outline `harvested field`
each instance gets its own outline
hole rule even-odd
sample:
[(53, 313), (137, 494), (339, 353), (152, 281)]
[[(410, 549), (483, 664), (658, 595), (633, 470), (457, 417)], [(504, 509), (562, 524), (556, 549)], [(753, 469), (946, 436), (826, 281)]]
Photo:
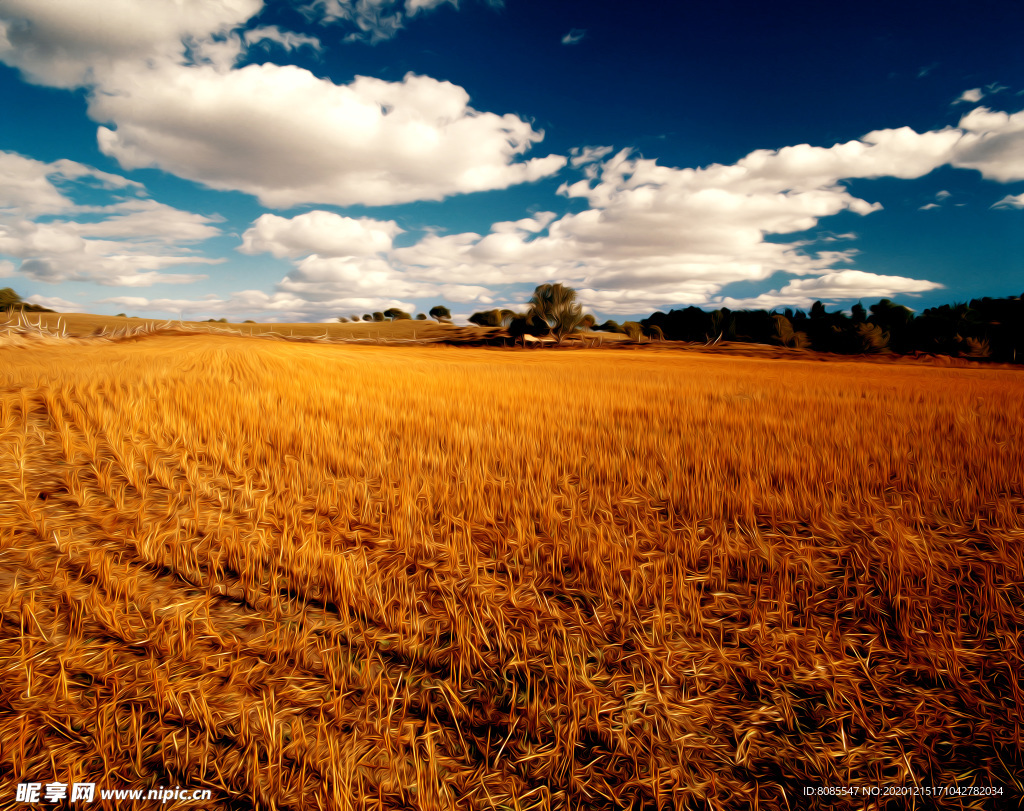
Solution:
[[(917, 797), (917, 807), (1000, 808), (1020, 802), (1024, 727), (1024, 371), (774, 360), (668, 352), (536, 351), (300, 344), (204, 335), (0, 347), (0, 808), (13, 806), (15, 783), (91, 781), (104, 788), (209, 787), (214, 809), (660, 809), (909, 808), (914, 797), (805, 797), (805, 787), (998, 787), (1002, 796)], [(152, 808), (155, 802), (99, 801), (87, 807)]]

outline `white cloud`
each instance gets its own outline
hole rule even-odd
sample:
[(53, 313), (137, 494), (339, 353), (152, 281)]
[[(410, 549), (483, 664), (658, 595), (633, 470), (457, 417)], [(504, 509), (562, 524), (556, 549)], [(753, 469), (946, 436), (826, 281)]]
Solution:
[[(160, 282), (183, 283), (207, 278), (201, 275), (166, 273), (166, 269), (182, 265), (213, 264), (222, 261), (196, 255), (186, 246), (219, 235), (218, 218), (189, 213), (138, 195), (146, 193), (141, 184), (68, 160), (46, 163), (8, 152), (0, 152), (0, 255), (21, 259), (20, 274), (43, 282), (90, 281), (104, 285), (146, 286)], [(74, 201), (74, 195), (84, 190), (105, 192), (113, 201), (105, 205), (82, 205)]]
[(260, 27), (246, 31), (242, 37), (244, 42), (250, 46), (258, 44), (273, 43), (287, 51), (296, 50), (303, 47), (311, 47), (315, 52), (321, 49), (319, 38), (282, 30), (276, 25)]
[[(156, 270), (140, 270), (146, 267), (165, 267), (169, 265), (180, 265), (183, 261), (167, 262), (164, 258), (137, 255), (112, 257), (105, 260), (95, 257), (89, 257), (89, 261), (65, 261), (61, 258), (28, 259), (23, 261), (19, 270), (21, 274), (36, 281), (55, 283), (72, 281), (91, 282), (104, 286), (119, 287), (147, 287), (159, 284), (189, 284), (207, 279), (207, 275), (197, 274), (164, 273)], [(214, 260), (194, 260), (211, 264)]]
[(313, 211), (290, 219), (270, 214), (261, 215), (243, 235), (243, 243), (239, 250), (248, 254), (268, 252), (279, 258), (287, 256), (293, 257), (314, 254), (331, 257), (368, 256), (389, 251), (393, 237), (402, 231), (394, 221), (380, 221), (367, 218), (355, 219), (324, 211)]
[(217, 296), (198, 298), (151, 298), (136, 296), (117, 296), (101, 300), (96, 303), (113, 305), (121, 309), (156, 313), (179, 314), (186, 320), (194, 318), (203, 319), (213, 316), (223, 316), (259, 314), (261, 321), (290, 322), (333, 319), (341, 315), (387, 310), (391, 306), (412, 312), (414, 303), (386, 296), (343, 296), (311, 302), (305, 298), (285, 292), (267, 293), (260, 290), (244, 290), (233, 293), (227, 298)]
[(215, 37), (225, 41), (232, 30), (242, 25), (262, 8), (262, 0), (107, 0), (101, 3), (85, 3), (80, 0), (5, 0), (0, 6), (0, 60), (23, 71), (32, 82), (51, 86), (69, 88), (96, 83), (105, 84), (112, 75), (125, 69), (137, 69), (148, 61), (179, 62), (185, 57), (185, 41), (197, 46), (212, 44)]
[(81, 312), (81, 305), (59, 297), (52, 297), (35, 294), (27, 297), (25, 301), (31, 304), (39, 305), (60, 312)]
[[(238, 32), (263, 6), (259, 0), (115, 0), (96, 6), (72, 0), (10, 0), (0, 4), (0, 60), (21, 69), (32, 81), (59, 87), (89, 86), (89, 115), (104, 124), (97, 133), (101, 150), (129, 169), (156, 167), (216, 189), (248, 191), (270, 207), (290, 207), (307, 203), (384, 205), (420, 200), (439, 200), (454, 194), (497, 189), (550, 176), (566, 164), (563, 156), (521, 158), (544, 135), (520, 117), (478, 111), (470, 107), (467, 91), (453, 84), (410, 74), (397, 83), (362, 76), (342, 86), (297, 67), (265, 63), (234, 69), (247, 44), (272, 42), (291, 48), (314, 44), (313, 39), (268, 26)], [(393, 2), (323, 0), (314, 6), (327, 18), (361, 18), (391, 9)], [(437, 6), (438, 2), (409, 0), (404, 8), (412, 15)]]
[(141, 244), (183, 244), (203, 241), (219, 235), (222, 229), (212, 224), (223, 220), (219, 217), (210, 217), (180, 210), (150, 199), (131, 199), (98, 209), (107, 217), (95, 222), (66, 222), (69, 229), (83, 237), (90, 238), (104, 237)]
[(214, 188), (248, 191), (270, 207), (290, 207), (306, 203), (386, 205), (421, 200), (439, 200), (454, 194), (496, 189), (549, 176), (564, 166), (565, 158), (555, 155), (523, 161), (515, 160), (544, 136), (517, 116), (478, 112), (469, 107), (467, 92), (453, 84), (410, 74), (397, 83), (361, 76), (341, 87), (297, 67), (261, 64), (224, 73), (210, 67), (171, 68), (126, 76), (119, 92), (93, 96), (89, 112), (96, 120), (116, 122), (116, 129), (99, 128), (100, 149), (128, 168), (155, 166)]
[[(455, 301), (450, 285), (460, 285), (468, 300), (486, 303), (500, 297), (504, 285), (559, 280), (576, 286), (585, 305), (603, 313), (628, 313), (685, 303), (714, 306), (728, 284), (764, 280), (781, 271), (800, 278), (766, 296), (800, 306), (810, 297), (910, 294), (938, 287), (930, 281), (892, 277), (836, 267), (852, 263), (856, 249), (828, 250), (823, 246), (856, 234), (822, 234), (819, 241), (805, 239), (789, 242), (767, 241), (766, 235), (792, 234), (814, 228), (823, 218), (847, 211), (867, 216), (881, 206), (853, 196), (839, 181), (845, 178), (918, 177), (949, 161), (962, 134), (956, 129), (918, 133), (906, 128), (871, 132), (862, 139), (827, 148), (799, 145), (775, 151), (757, 150), (731, 166), (715, 165), (700, 169), (675, 169), (622, 151), (610, 157), (606, 148), (586, 147), (572, 152), (585, 177), (560, 189), (564, 195), (588, 200), (587, 210), (560, 216), (544, 211), (519, 220), (495, 223), (488, 233), (428, 234), (411, 246), (370, 251), (384, 245), (383, 239), (357, 250), (346, 244), (328, 257), (325, 235), (340, 228), (344, 218), (315, 211), (289, 220), (271, 216), (249, 229), (245, 251), (265, 250), (298, 259), (277, 290), (308, 301), (311, 305), (386, 290), (399, 298), (421, 299), (442, 294)], [(366, 227), (349, 220), (344, 227), (360, 237)]]
[(603, 146), (597, 147), (585, 146), (583, 147), (574, 147), (570, 152), (572, 157), (570, 162), (573, 167), (577, 167), (600, 160), (615, 150), (612, 146)]
[(400, 9), (395, 9), (396, 0), (314, 0), (306, 9), (307, 13), (319, 16), (321, 23), (329, 23), (341, 21), (352, 23), (359, 31), (346, 36), (346, 40), (365, 39), (373, 43), (392, 38), (403, 26), (403, 15)]
[[(317, 18), (323, 23), (346, 23), (357, 30), (345, 36), (346, 41), (362, 40), (375, 43), (394, 37), (404, 26), (406, 19), (450, 3), (454, 7), (458, 8), (458, 0), (403, 0), (351, 0), (315, 0), (303, 9), (308, 16)], [(502, 2), (490, 2), (494, 6), (501, 6)]]
[(575, 45), (582, 41), (586, 35), (586, 29), (576, 29), (572, 29), (561, 38), (561, 43), (564, 45)]
[(1024, 209), (1024, 193), (1016, 195), (1008, 195), (1003, 198), (990, 207), (994, 209)]
[(959, 123), (959, 128), (965, 132), (954, 150), (951, 163), (954, 167), (976, 169), (985, 178), (1005, 183), (1024, 180), (1024, 111), (1010, 114), (979, 107), (964, 116)]
[(0, 260), (0, 278), (9, 277), (15, 274), (15, 267), (14, 263), (7, 260)]
[(110, 190), (122, 189), (141, 190), (141, 184), (68, 160), (59, 160), (49, 164), (11, 152), (0, 151), (0, 217), (14, 213), (28, 217), (65, 212), (76, 209), (81, 210), (62, 190), (77, 184)]
[(981, 88), (973, 88), (964, 91), (952, 104), (969, 103), (977, 103), (983, 98), (984, 94)]
[[(563, 195), (587, 199), (589, 209), (544, 221), (546, 233), (521, 227), (518, 223), (497, 223), (488, 234), (427, 235), (416, 244), (391, 251), (392, 263), (419, 278), (474, 282), (489, 285), (557, 280), (576, 285), (585, 304), (603, 313), (628, 313), (685, 303), (712, 306), (728, 283), (762, 281), (781, 271), (821, 287), (817, 294), (883, 295), (933, 289), (931, 281), (880, 276), (857, 270), (836, 271), (836, 265), (851, 263), (856, 250), (828, 251), (808, 240), (785, 243), (765, 240), (766, 235), (790, 234), (814, 228), (823, 218), (847, 211), (866, 216), (881, 206), (853, 196), (839, 181), (846, 178), (919, 177), (950, 161), (962, 132), (952, 129), (921, 133), (905, 128), (872, 132), (861, 139), (827, 148), (798, 145), (775, 151), (757, 150), (731, 166), (714, 165), (701, 169), (676, 169), (632, 156), (627, 149), (597, 165), (580, 160), (585, 179), (561, 186)], [(811, 287), (795, 283), (773, 294), (797, 305), (806, 299)], [(855, 234), (825, 234), (820, 243), (855, 238)], [(586, 156), (586, 149), (578, 149), (573, 156)]]
[(897, 276), (887, 276), (856, 270), (840, 270), (826, 273), (816, 278), (794, 279), (779, 290), (771, 291), (752, 298), (740, 299), (721, 297), (714, 300), (715, 305), (738, 309), (748, 308), (767, 309), (786, 306), (809, 308), (817, 299), (829, 303), (836, 301), (847, 301), (855, 299), (889, 297), (901, 294), (913, 295), (932, 290), (941, 289), (943, 285), (930, 281)]
[(941, 208), (943, 203), (953, 195), (948, 190), (941, 190), (934, 195), (934, 201), (924, 204), (918, 208), (923, 211), (937, 209)]
[(446, 3), (450, 3), (454, 7), (458, 7), (458, 0), (405, 0), (404, 6), (406, 12), (409, 16), (413, 16), (422, 11), (427, 11), (438, 7)]
[[(277, 285), (273, 301), (286, 300), (293, 311), (305, 318), (319, 317), (352, 308), (411, 307), (410, 299), (430, 299), (490, 304), (494, 301), (491, 291), (480, 283), (483, 279), (459, 281), (445, 278), (445, 274), (420, 273), (417, 268), (406, 267), (394, 258), (402, 251), (392, 249), (392, 238), (402, 230), (392, 221), (347, 218), (327, 211), (313, 211), (289, 219), (269, 214), (261, 216), (243, 236), (242, 252), (252, 254), (266, 252), (278, 257), (290, 257), (295, 260), (292, 269)], [(515, 222), (496, 224), (495, 229), (512, 234), (534, 234), (542, 231), (555, 215), (550, 212), (542, 212)]]
[(294, 268), (277, 286), (278, 292), (294, 295), (308, 302), (321, 303), (358, 298), (362, 299), (377, 298), (383, 295), (404, 299), (445, 298), (456, 301), (479, 301), (487, 303), (493, 300), (488, 289), (480, 285), (440, 283), (415, 278), (415, 276), (394, 267), (385, 260), (347, 257), (328, 258), (312, 255), (300, 260)]

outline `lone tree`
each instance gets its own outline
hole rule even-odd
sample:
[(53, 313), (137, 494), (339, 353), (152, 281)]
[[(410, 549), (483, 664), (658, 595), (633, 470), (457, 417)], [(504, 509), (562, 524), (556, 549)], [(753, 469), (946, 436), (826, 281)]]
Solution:
[(439, 321), (451, 319), (451, 314), (449, 309), (442, 305), (436, 305), (429, 310), (430, 317)]
[(538, 317), (550, 326), (559, 344), (566, 335), (576, 331), (584, 321), (583, 306), (576, 301), (577, 295), (575, 290), (560, 283), (553, 284), (543, 284), (537, 287), (528, 305), (527, 315)]
[(5, 312), (16, 311), (38, 313), (52, 313), (55, 311), (39, 305), (24, 302), (20, 296), (11, 288), (2, 288), (0, 291), (0, 312)]
[(393, 307), (386, 310), (382, 313), (385, 317), (393, 321), (398, 320), (404, 320), (411, 319), (411, 315), (408, 313), (398, 308)]

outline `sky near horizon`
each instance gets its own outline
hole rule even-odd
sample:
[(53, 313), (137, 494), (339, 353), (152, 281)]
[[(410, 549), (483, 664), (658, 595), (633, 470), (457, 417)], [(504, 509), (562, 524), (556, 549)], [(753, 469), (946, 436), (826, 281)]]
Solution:
[(808, 308), (816, 299), (838, 309), (889, 297), (913, 309), (1024, 291), (1024, 4), (1012, 0), (949, 2), (638, 4), (586, 0), (0, 0), (0, 282), (28, 300), (61, 311), (199, 319), (321, 321), (395, 307), (418, 313), (444, 303), (461, 320), (476, 310), (521, 306), (538, 283), (559, 281), (576, 288), (590, 313), (617, 321), (681, 307)]

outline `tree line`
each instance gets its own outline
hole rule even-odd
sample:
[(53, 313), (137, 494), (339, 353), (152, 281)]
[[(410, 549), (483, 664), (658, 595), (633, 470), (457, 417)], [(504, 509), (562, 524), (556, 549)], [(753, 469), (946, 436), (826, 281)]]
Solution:
[(926, 353), (1012, 362), (1024, 359), (1024, 297), (984, 298), (926, 309), (919, 315), (885, 297), (867, 309), (860, 303), (854, 304), (849, 315), (839, 309), (830, 313), (820, 301), (814, 303), (808, 312), (792, 309), (731, 311), (727, 307), (708, 312), (695, 307), (655, 313), (640, 322), (646, 335), (656, 331), (669, 340), (709, 342), (718, 340), (770, 344), (841, 354), (895, 353), (900, 354)]
[[(379, 322), (403, 320), (425, 320), (429, 317), (423, 313), (418, 313), (415, 318), (409, 313), (398, 308), (389, 308), (389, 309), (361, 315), (355, 314), (347, 317), (343, 315), (337, 319), (340, 323), (360, 322)], [(429, 316), (439, 322), (451, 321), (451, 314), (447, 306), (437, 305), (430, 309)]]
[[(886, 297), (867, 308), (858, 302), (848, 314), (840, 310), (829, 312), (819, 300), (806, 312), (798, 309), (770, 310), (734, 310), (724, 307), (709, 312), (693, 306), (656, 313), (637, 322), (607, 320), (598, 326), (594, 316), (584, 312), (573, 288), (555, 283), (538, 285), (523, 311), (499, 308), (473, 313), (469, 320), (478, 326), (502, 328), (513, 341), (552, 337), (560, 344), (567, 336), (584, 331), (603, 331), (624, 334), (635, 340), (649, 339), (707, 343), (723, 341), (767, 344), (841, 354), (895, 353), (900, 354), (927, 353), (1009, 362), (1024, 362), (1024, 296), (974, 299), (968, 302), (925, 309), (920, 315)], [(11, 287), (0, 289), (0, 312), (55, 312), (47, 308), (25, 302)], [(410, 314), (396, 307), (382, 311), (337, 319), (342, 322), (353, 321), (378, 322), (414, 319)], [(452, 320), (449, 308), (438, 304), (429, 310), (429, 316), (442, 323)], [(419, 312), (414, 320), (426, 320), (427, 315)]]
[(707, 343), (725, 341), (764, 344), (842, 354), (937, 354), (1009, 362), (1024, 361), (1024, 297), (984, 298), (926, 309), (920, 314), (885, 297), (866, 308), (858, 301), (848, 314), (839, 309), (829, 312), (820, 300), (814, 303), (808, 313), (798, 309), (770, 310), (734, 310), (724, 307), (709, 312), (696, 307), (654, 313), (639, 321), (616, 322), (610, 319), (597, 326), (594, 316), (584, 313), (573, 289), (559, 284), (547, 284), (537, 287), (524, 313), (508, 309), (494, 309), (473, 313), (469, 321), (480, 326), (505, 328), (510, 338), (554, 336), (560, 343), (566, 336), (585, 330), (614, 332), (627, 335), (634, 340), (649, 339)]

